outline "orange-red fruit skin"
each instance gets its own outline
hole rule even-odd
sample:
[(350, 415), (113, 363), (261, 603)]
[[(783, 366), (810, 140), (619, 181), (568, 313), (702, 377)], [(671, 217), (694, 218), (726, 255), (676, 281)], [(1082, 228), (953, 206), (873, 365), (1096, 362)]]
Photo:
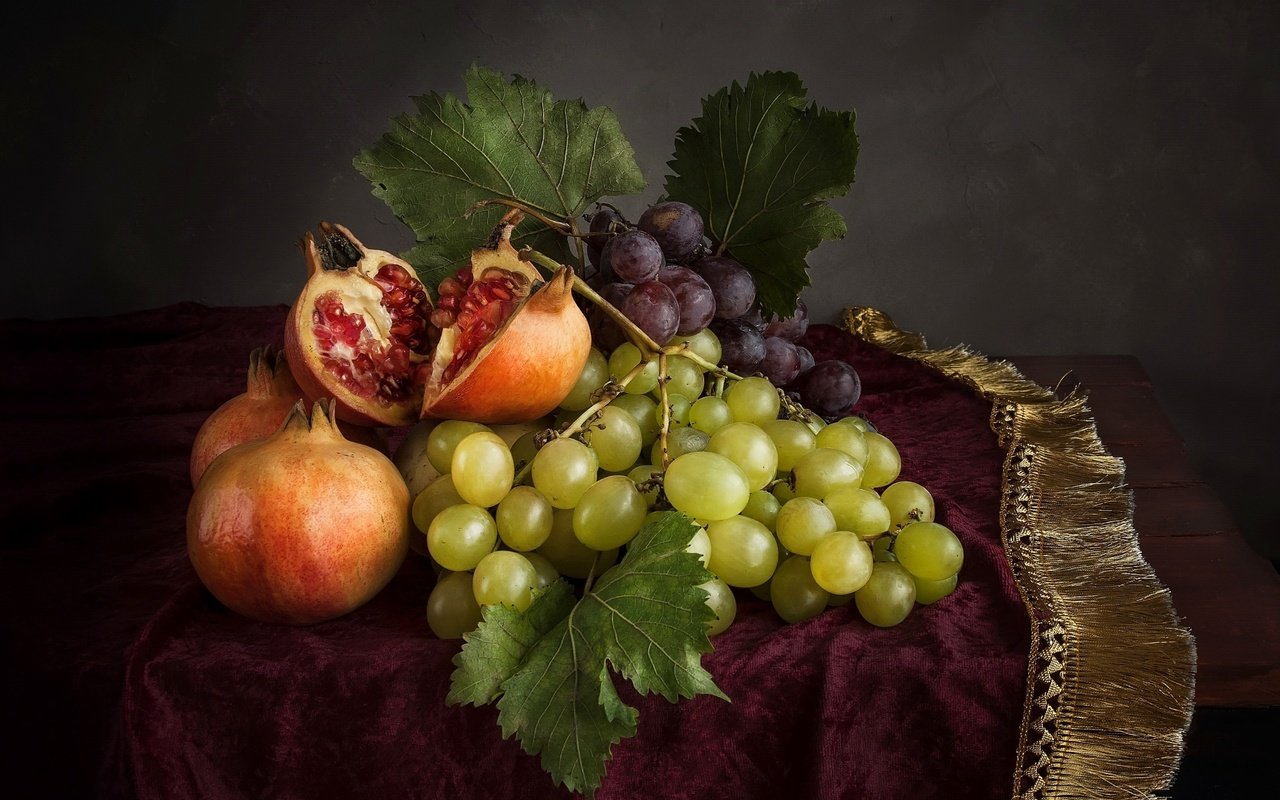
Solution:
[(487, 423), (525, 422), (547, 414), (554, 410), (573, 387), (588, 357), (591, 346), (591, 335), (587, 320), (572, 298), (572, 271), (563, 269), (523, 303), (504, 326), (463, 371), (445, 386), (429, 384), (424, 397), (422, 418), (458, 419)]
[(241, 444), (213, 461), (194, 492), (187, 514), (187, 541), (190, 560), (203, 583), (227, 608), (258, 621), (299, 625), (320, 622), (343, 615), (368, 601), (392, 579), (407, 553), (410, 527), (408, 490), (392, 462), (374, 449), (347, 441), (328, 422), (318, 404), (309, 429), (302, 411), (293, 412), (280, 431), (266, 438)]

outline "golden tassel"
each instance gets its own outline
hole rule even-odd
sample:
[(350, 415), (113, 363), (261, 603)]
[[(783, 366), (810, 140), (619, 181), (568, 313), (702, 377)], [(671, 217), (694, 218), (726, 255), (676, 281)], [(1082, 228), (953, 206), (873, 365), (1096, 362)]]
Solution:
[(1083, 394), (1074, 392), (1061, 399), (1023, 376), (1016, 368), (960, 347), (930, 351), (921, 335), (898, 329), (884, 313), (865, 307), (845, 310), (840, 326), (874, 345), (930, 366), (968, 386), (992, 403), (991, 426), (1006, 453), (1000, 525), (1005, 553), (1027, 608), (1032, 630), (1027, 692), (1011, 796), (1020, 799), (1149, 797), (1170, 786), (1179, 764), (1194, 705), (1195, 644), (1190, 631), (1179, 622), (1169, 595), (1141, 554), (1132, 515), (1132, 495), (1124, 483), (1124, 463), (1105, 451)]

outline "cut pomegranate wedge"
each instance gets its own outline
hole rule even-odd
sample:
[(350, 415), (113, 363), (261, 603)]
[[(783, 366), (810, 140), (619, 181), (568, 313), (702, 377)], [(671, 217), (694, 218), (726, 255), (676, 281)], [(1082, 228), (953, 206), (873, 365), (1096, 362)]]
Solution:
[(399, 426), (415, 422), (422, 400), (422, 390), (430, 365), (429, 319), (433, 308), (427, 291), (411, 265), (386, 251), (368, 249), (344, 226), (322, 222), (317, 233), (308, 232), (301, 243), (309, 273), (308, 281), (291, 309), (285, 330), (286, 352), (291, 369), (308, 402), (327, 397), (336, 399), (338, 418), (357, 424)]
[(423, 398), (421, 416), (493, 423), (525, 422), (550, 413), (563, 400), (577, 380), (591, 348), (589, 324), (572, 297), (573, 271), (563, 266), (545, 283), (536, 268), (520, 259), (509, 238), (523, 215), (513, 211), (499, 224), (487, 245), (473, 252), (470, 264), (440, 284), (438, 304), (431, 316), (432, 326), (440, 332)]

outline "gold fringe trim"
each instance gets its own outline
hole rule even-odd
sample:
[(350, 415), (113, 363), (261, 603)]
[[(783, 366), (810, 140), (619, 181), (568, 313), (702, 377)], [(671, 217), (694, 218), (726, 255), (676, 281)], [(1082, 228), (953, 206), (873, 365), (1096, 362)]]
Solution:
[(1011, 796), (1020, 799), (1151, 797), (1170, 786), (1179, 764), (1194, 705), (1195, 645), (1190, 631), (1180, 623), (1169, 596), (1140, 552), (1132, 512), (1132, 495), (1124, 483), (1124, 462), (1105, 451), (1084, 397), (1075, 391), (1061, 399), (1028, 379), (1007, 362), (994, 362), (962, 346), (930, 351), (921, 335), (898, 329), (886, 314), (872, 308), (849, 308), (842, 315), (841, 328), (894, 353), (924, 363), (965, 384), (992, 403), (991, 425), (1005, 454), (1000, 524), (1006, 556), (1029, 613), (1032, 630), (1027, 692)]

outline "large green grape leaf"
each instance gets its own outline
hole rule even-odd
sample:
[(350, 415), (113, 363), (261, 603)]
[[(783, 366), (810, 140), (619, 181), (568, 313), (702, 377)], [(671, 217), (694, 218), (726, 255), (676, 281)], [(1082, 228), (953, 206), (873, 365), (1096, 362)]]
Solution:
[(765, 311), (787, 316), (794, 310), (799, 291), (810, 284), (806, 255), (824, 240), (843, 237), (847, 229), (842, 217), (824, 201), (847, 193), (854, 179), (858, 148), (854, 112), (836, 112), (805, 103), (805, 90), (797, 75), (784, 71), (749, 75), (745, 88), (736, 82), (703, 99), (702, 115), (677, 132), (675, 152), (665, 184), (665, 195), (699, 208), (717, 252), (729, 254), (749, 269), (757, 280), (758, 296)]
[(705, 628), (713, 616), (700, 585), (711, 578), (697, 557), (686, 549), (697, 528), (684, 516), (670, 511), (644, 527), (628, 547), (627, 555), (576, 600), (567, 582), (558, 582), (539, 595), (525, 612), (491, 606), (456, 658), (448, 701), (452, 704), (488, 704), (496, 699), (503, 736), (516, 736), (529, 754), (540, 754), (544, 770), (571, 790), (593, 794), (601, 782), (612, 745), (636, 732), (637, 712), (619, 699), (609, 667), (628, 679), (640, 693), (658, 693), (670, 701), (705, 693), (727, 699), (700, 664), (701, 654), (712, 649)]
[[(457, 269), (474, 249), (485, 241), (506, 207), (486, 207), (466, 219), (463, 215), (475, 202), (497, 198), (518, 201), (562, 222), (579, 217), (591, 203), (604, 196), (640, 192), (646, 184), (614, 113), (606, 107), (588, 108), (581, 100), (559, 101), (538, 85), (517, 75), (509, 83), (501, 73), (474, 66), (465, 75), (467, 101), (434, 93), (414, 98), (417, 113), (398, 116), (380, 140), (354, 158), (354, 166), (373, 183), (373, 190), (415, 234), (419, 243), (406, 255), (430, 286)], [(571, 257), (566, 238), (531, 220), (516, 237), (516, 245), (528, 244), (563, 262)]]

